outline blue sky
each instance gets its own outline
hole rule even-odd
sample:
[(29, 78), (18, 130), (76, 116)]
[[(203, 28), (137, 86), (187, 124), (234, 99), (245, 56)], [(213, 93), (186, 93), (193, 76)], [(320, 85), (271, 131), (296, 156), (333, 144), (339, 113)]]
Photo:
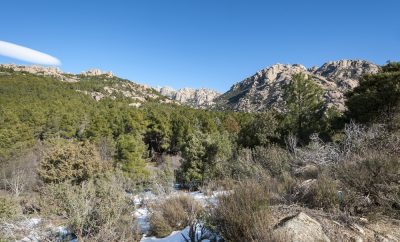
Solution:
[[(54, 56), (62, 61), (61, 70), (77, 73), (95, 67), (112, 71), (119, 76), (135, 81), (152, 85), (171, 86), (175, 88), (188, 87), (208, 87), (222, 92), (227, 90), (233, 84), (274, 63), (300, 63), (307, 66), (320, 65), (329, 60), (362, 58), (382, 65), (388, 60), (400, 60), (400, 0), (337, 0), (333, 1), (317, 0), (268, 1), (246, 0), (200, 0), (80, 1), (70, 0), (66, 1), (21, 0), (2, 2), (0, 18), (0, 40), (6, 41), (25, 46)], [(0, 56), (0, 63), (24, 63), (16, 60)]]

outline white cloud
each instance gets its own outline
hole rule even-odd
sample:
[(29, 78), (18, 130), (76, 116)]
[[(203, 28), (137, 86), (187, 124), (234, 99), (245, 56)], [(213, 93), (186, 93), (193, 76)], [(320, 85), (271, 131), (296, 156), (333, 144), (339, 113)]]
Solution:
[(6, 56), (9, 57), (23, 61), (39, 64), (50, 65), (59, 65), (62, 63), (58, 59), (54, 57), (49, 55), (29, 48), (18, 45), (0, 40), (0, 55)]

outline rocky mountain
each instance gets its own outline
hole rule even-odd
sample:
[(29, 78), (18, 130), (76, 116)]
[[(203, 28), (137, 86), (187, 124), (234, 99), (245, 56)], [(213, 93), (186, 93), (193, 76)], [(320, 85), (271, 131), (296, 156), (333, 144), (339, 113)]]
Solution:
[(114, 99), (120, 97), (132, 99), (131, 107), (138, 107), (148, 100), (156, 100), (161, 103), (171, 103), (182, 104), (197, 108), (214, 108), (218, 110), (228, 110), (254, 112), (275, 109), (279, 111), (283, 109), (284, 101), (282, 97), (284, 86), (288, 84), (294, 74), (302, 72), (312, 77), (314, 81), (324, 89), (324, 97), (326, 106), (334, 106), (340, 110), (344, 110), (345, 99), (344, 94), (358, 85), (359, 78), (363, 75), (379, 72), (379, 66), (364, 60), (340, 60), (326, 63), (319, 67), (306, 68), (305, 66), (297, 64), (276, 64), (259, 71), (255, 74), (232, 86), (226, 93), (222, 94), (210, 89), (202, 88), (198, 89), (186, 88), (175, 90), (169, 87), (161, 87), (153, 88), (116, 77), (112, 72), (105, 72), (98, 69), (93, 69), (77, 74), (66, 73), (55, 67), (29, 66), (23, 66), (11, 64), (2, 64), (0, 68), (8, 70), (52, 77), (64, 82), (77, 83), (88, 81), (94, 82), (93, 88), (84, 88), (76, 90), (91, 96), (97, 101), (108, 97)]
[(266, 68), (238, 83), (232, 86), (230, 90), (217, 98), (215, 99), (217, 109), (223, 109), (252, 112), (257, 111), (262, 111), (270, 109), (282, 110), (284, 103), (282, 96), (284, 86), (290, 82), (292, 75), (297, 73), (302, 72), (312, 77), (314, 81), (324, 89), (324, 99), (327, 106), (334, 106), (340, 110), (346, 109), (344, 105), (345, 99), (344, 94), (358, 85), (358, 81), (362, 75), (375, 73), (379, 71), (379, 66), (364, 60), (340, 60), (325, 63), (320, 67), (307, 68), (298, 64), (288, 65), (290, 64), (276, 64)]
[(199, 108), (207, 108), (211, 107), (215, 104), (214, 101), (215, 98), (221, 95), (221, 94), (213, 90), (209, 89), (202, 88), (198, 89), (188, 88), (184, 88), (177, 90), (175, 90), (169, 87), (159, 87), (155, 89), (160, 92), (162, 96), (163, 95), (172, 99), (180, 103), (188, 105), (192, 107)]

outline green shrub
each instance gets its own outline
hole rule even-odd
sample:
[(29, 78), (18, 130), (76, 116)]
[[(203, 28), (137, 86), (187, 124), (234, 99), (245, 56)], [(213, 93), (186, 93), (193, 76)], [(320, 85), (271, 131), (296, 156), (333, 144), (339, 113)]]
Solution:
[(346, 105), (348, 109), (347, 113), (347, 117), (355, 120), (361, 123), (367, 123), (379, 120), (384, 116), (390, 120), (394, 112), (398, 111), (400, 99), (400, 63), (390, 63), (383, 67), (382, 71), (376, 74), (368, 75), (364, 76), (360, 81), (359, 86), (358, 86), (348, 93), (346, 95), (347, 98)]
[(43, 158), (40, 162), (38, 173), (39, 177), (46, 183), (58, 183), (66, 181), (70, 181), (76, 184), (78, 184), (91, 178), (97, 174), (101, 174), (111, 169), (111, 163), (106, 161), (102, 161), (94, 145), (87, 142), (77, 142), (68, 140), (64, 141), (59, 140), (55, 142), (50, 149), (46, 151)]
[(132, 212), (132, 208), (120, 181), (114, 175), (108, 175), (104, 177), (91, 179), (78, 185), (74, 185), (67, 182), (54, 184), (50, 184), (42, 189), (42, 207), (43, 213), (61, 215), (67, 219), (68, 228), (78, 236), (81, 240), (97, 240), (108, 241), (106, 238), (110, 240), (137, 241), (138, 237), (137, 227)]
[(21, 214), (21, 208), (17, 200), (14, 198), (8, 195), (6, 195), (0, 197), (0, 219), (8, 219), (13, 218)]

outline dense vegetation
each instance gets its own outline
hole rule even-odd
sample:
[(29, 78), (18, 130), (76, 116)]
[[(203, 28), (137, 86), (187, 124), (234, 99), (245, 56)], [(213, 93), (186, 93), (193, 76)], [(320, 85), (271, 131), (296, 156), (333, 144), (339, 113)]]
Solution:
[[(400, 172), (399, 131), (400, 63), (388, 63), (379, 74), (365, 76), (358, 87), (348, 94), (347, 111), (342, 117), (335, 111), (324, 108), (322, 89), (313, 82), (311, 77), (296, 74), (283, 93), (288, 106), (284, 114), (271, 111), (257, 114), (198, 110), (172, 104), (159, 104), (156, 99), (149, 100), (139, 108), (129, 107), (129, 99), (121, 96), (114, 100), (107, 98), (97, 101), (77, 90), (97, 91), (117, 80), (102, 81), (92, 78), (76, 83), (61, 82), (53, 78), (0, 69), (0, 165), (6, 196), (0, 198), (0, 217), (11, 217), (23, 213), (56, 214), (65, 217), (71, 230), (79, 237), (89, 240), (104, 238), (118, 238), (122, 240), (135, 240), (139, 235), (125, 226), (131, 218), (125, 216), (130, 209), (123, 193), (151, 189), (155, 192), (166, 191), (176, 182), (189, 189), (200, 189), (218, 181), (228, 181), (236, 192), (220, 199), (220, 205), (208, 217), (210, 230), (214, 230), (230, 241), (246, 238), (250, 241), (272, 240), (268, 219), (268, 205), (299, 203), (311, 208), (319, 208), (353, 215), (377, 212), (400, 219)], [(191, 222), (178, 217), (173, 221), (163, 221), (172, 217), (165, 210), (171, 209), (167, 203), (157, 205), (152, 220), (154, 234), (166, 235), (173, 230)], [(186, 219), (188, 198), (170, 199)], [(28, 204), (24, 202), (29, 195), (35, 201)], [(174, 157), (180, 159), (178, 163), (172, 161)]]

